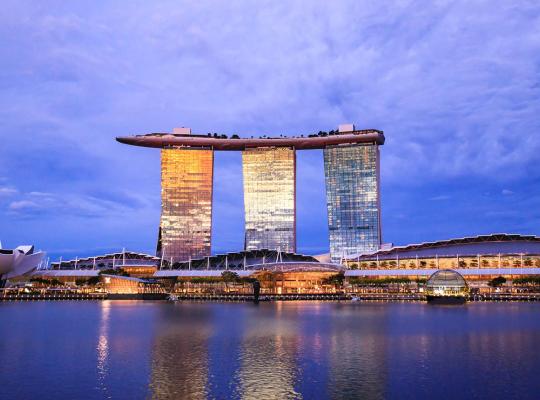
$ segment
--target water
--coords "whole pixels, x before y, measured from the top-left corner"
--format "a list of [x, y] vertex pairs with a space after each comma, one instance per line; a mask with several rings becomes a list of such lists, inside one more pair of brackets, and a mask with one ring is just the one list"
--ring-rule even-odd
[[383, 398], [402, 399], [465, 399], [498, 398], [535, 399], [540, 398], [540, 356], [540, 303], [482, 303], [448, 307], [411, 303], [331, 303], [303, 302], [251, 304], [214, 303], [181, 303], [105, 301], [101, 302], [0, 302], [0, 399], [105, 399], [173, 398], [180, 399], [379, 399]]

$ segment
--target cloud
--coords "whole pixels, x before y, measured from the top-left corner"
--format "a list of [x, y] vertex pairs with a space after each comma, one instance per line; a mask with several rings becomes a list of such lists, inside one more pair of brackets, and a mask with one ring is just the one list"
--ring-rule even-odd
[[42, 207], [40, 205], [32, 201], [28, 200], [18, 200], [20, 201], [15, 201], [9, 204], [9, 209], [16, 212], [29, 211], [39, 209]]
[[12, 196], [18, 193], [18, 190], [14, 188], [10, 187], [0, 187], [0, 197], [5, 196], [5, 197]]
[[500, 192], [505, 196], [509, 196], [514, 194], [514, 192], [508, 189], [504, 189]]
[[442, 201], [450, 199], [450, 196], [446, 195], [440, 195], [436, 196], [429, 198], [430, 201]]
[[14, 201], [9, 204], [8, 209], [13, 215], [19, 216], [25, 218], [43, 217], [45, 216], [49, 218], [62, 216], [66, 217], [89, 218], [106, 218], [112, 215], [121, 215], [133, 208], [145, 207], [141, 203], [131, 204], [125, 201], [118, 201], [105, 198], [100, 198], [89, 195], [84, 195], [69, 193], [56, 194], [52, 193], [34, 191], [22, 195], [22, 199]]
[[[159, 218], [159, 151], [119, 145], [113, 138], [119, 135], [171, 130], [175, 126], [191, 126], [194, 132], [238, 133], [243, 136], [310, 133], [335, 128], [341, 122], [355, 122], [358, 127], [384, 129], [387, 140], [381, 151], [383, 213], [390, 199], [403, 197], [405, 191], [421, 189], [423, 193], [447, 193], [446, 182], [470, 179], [495, 193], [501, 185], [534, 187], [540, 176], [540, 79], [540, 5], [535, 2], [506, 2], [494, 7], [488, 2], [429, 2], [408, 0], [389, 3], [366, 1], [339, 1], [252, 2], [233, 0], [226, 2], [152, 2], [125, 4], [70, 3], [66, 6], [8, 1], [0, 18], [0, 57], [4, 61], [0, 74], [0, 172], [21, 191], [8, 197], [15, 210], [5, 206], [4, 212], [19, 218], [26, 212], [63, 223], [82, 215], [95, 221], [80, 236], [91, 242], [100, 237], [115, 213], [135, 224], [127, 236], [151, 238], [146, 224]], [[314, 156], [299, 157], [299, 210], [299, 232], [304, 232], [303, 246], [314, 247], [326, 242], [324, 185], [320, 161]], [[242, 209], [241, 172], [237, 160], [229, 159], [219, 164], [222, 182], [216, 190], [215, 223], [216, 231], [228, 236], [228, 222]], [[407, 241], [406, 231], [397, 229], [385, 232], [385, 237]], [[485, 198], [478, 198], [459, 209], [464, 212], [484, 204]], [[28, 231], [39, 237], [52, 234], [37, 224]], [[420, 201], [406, 215], [427, 212]], [[242, 238], [241, 223], [235, 223], [234, 235]], [[5, 233], [15, 235], [21, 228], [12, 226]], [[504, 201], [519, 201], [516, 196], [505, 196]], [[446, 200], [443, 195], [423, 199]]]

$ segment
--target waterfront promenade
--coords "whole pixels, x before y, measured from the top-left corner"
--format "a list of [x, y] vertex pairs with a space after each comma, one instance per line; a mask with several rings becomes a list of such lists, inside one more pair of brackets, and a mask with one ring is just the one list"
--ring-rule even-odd
[[[177, 301], [218, 301], [241, 302], [251, 302], [255, 300], [253, 295], [249, 293], [141, 293], [125, 294], [98, 292], [87, 292], [76, 289], [42, 289], [38, 291], [28, 291], [23, 288], [10, 288], [8, 289], [0, 289], [0, 301], [39, 301], [96, 300], [168, 300], [172, 294]], [[385, 301], [410, 301], [414, 302], [426, 301], [426, 296], [421, 293], [355, 293], [339, 292], [337, 293], [318, 293], [286, 294], [268, 293], [260, 296], [259, 301]], [[495, 293], [472, 294], [468, 297], [468, 301], [479, 302], [493, 301], [497, 302], [508, 301], [519, 301], [523, 302], [540, 301], [540, 293]]]

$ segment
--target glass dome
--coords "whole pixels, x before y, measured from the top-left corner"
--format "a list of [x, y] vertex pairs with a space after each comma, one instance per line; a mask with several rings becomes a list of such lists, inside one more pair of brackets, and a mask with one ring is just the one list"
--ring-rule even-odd
[[440, 270], [431, 275], [426, 284], [427, 288], [442, 287], [463, 288], [467, 288], [467, 284], [465, 280], [462, 275], [457, 272], [453, 270]]
[[440, 270], [431, 275], [426, 284], [426, 292], [429, 302], [429, 296], [440, 297], [463, 297], [467, 295], [468, 291], [468, 286], [462, 275], [453, 270]]

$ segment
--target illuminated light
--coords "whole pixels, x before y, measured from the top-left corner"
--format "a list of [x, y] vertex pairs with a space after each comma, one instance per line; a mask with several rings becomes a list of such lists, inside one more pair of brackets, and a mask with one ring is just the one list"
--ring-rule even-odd
[[211, 252], [211, 241], [213, 174], [213, 150], [177, 149], [161, 149], [161, 164], [162, 210], [160, 223], [161, 235], [161, 253], [168, 259], [187, 260], [191, 257], [194, 258], [208, 256]]
[[360, 253], [371, 252], [379, 248], [381, 241], [380, 215], [379, 172], [379, 153], [378, 146], [374, 144], [356, 145], [330, 146], [324, 149], [324, 161], [326, 188], [331, 261], [336, 263], [341, 262], [342, 258], [351, 257]]
[[245, 250], [269, 249], [290, 252], [296, 252], [296, 209], [295, 205], [296, 189], [296, 157], [295, 150], [290, 148], [253, 148], [242, 151], [243, 171], [245, 215]]

